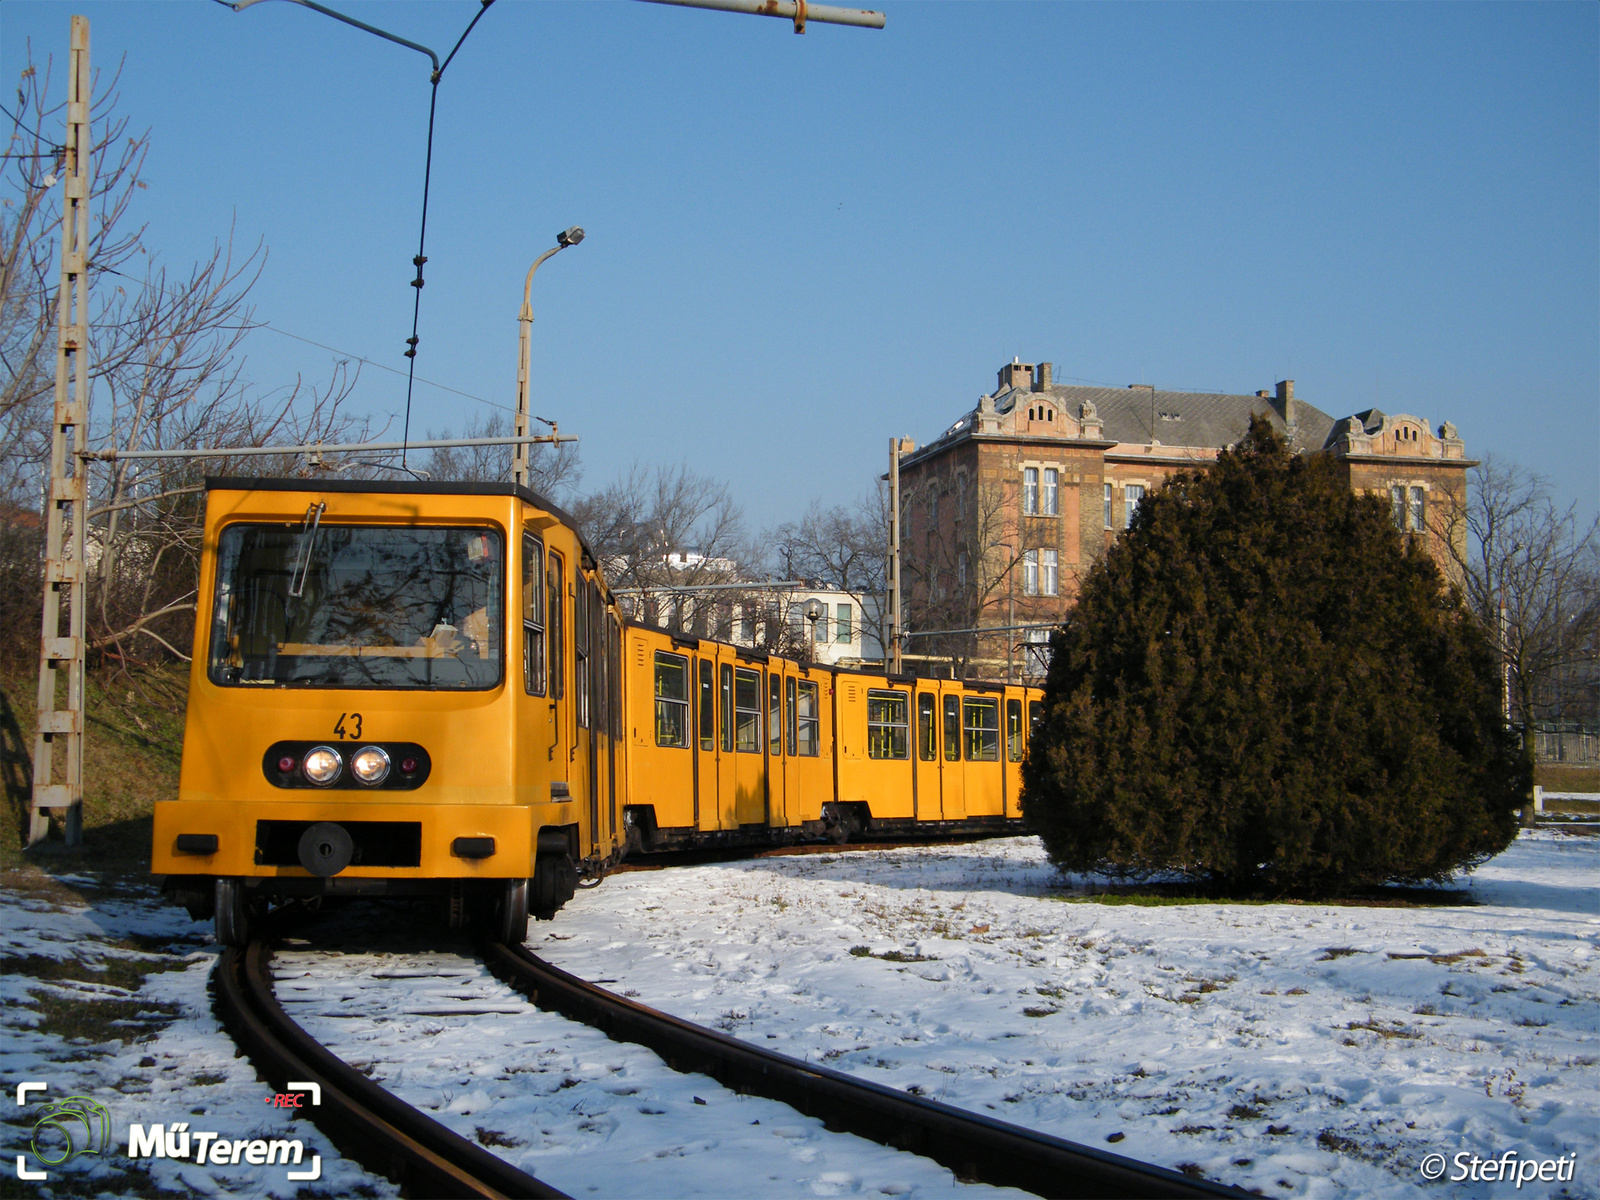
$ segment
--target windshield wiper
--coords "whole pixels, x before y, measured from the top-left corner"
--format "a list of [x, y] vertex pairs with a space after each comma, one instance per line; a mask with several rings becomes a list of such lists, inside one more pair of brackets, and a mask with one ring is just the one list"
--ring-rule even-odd
[[296, 598], [302, 597], [320, 522], [320, 518], [325, 508], [325, 502], [320, 501], [308, 508], [303, 523], [296, 566], [290, 581], [289, 596]]

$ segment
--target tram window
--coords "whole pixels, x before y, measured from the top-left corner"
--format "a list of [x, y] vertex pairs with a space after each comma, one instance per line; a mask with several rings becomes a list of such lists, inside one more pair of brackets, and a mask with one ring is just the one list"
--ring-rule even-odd
[[960, 761], [961, 724], [960, 701], [957, 696], [950, 695], [943, 698], [944, 750], [944, 756], [947, 761]]
[[907, 693], [900, 691], [887, 691], [869, 690], [867, 694], [868, 754], [871, 759], [907, 759], [909, 755], [909, 723]]
[[935, 699], [933, 695], [925, 693], [918, 696], [918, 742], [919, 758], [923, 761], [933, 761], [937, 756], [937, 726], [935, 710]]
[[732, 754], [734, 749], [733, 667], [727, 664], [723, 664], [720, 669], [720, 703], [722, 752]]
[[781, 756], [783, 751], [782, 739], [783, 727], [781, 702], [782, 698], [782, 680], [779, 674], [768, 672], [768, 693], [769, 697], [768, 712], [769, 754], [774, 757]]
[[576, 589], [574, 600], [574, 645], [575, 653], [574, 688], [577, 726], [588, 729], [590, 723], [591, 681], [589, 670], [590, 612], [588, 589], [580, 582]]
[[998, 704], [996, 700], [968, 698], [963, 703], [966, 743], [966, 757], [968, 762], [982, 762], [999, 761], [999, 737]]
[[656, 651], [654, 663], [656, 744], [663, 747], [688, 747], [688, 675], [687, 660], [683, 656]]
[[802, 756], [816, 757], [819, 753], [819, 688], [817, 683], [808, 681], [797, 681], [796, 711], [797, 753]]
[[1030, 737], [1037, 732], [1043, 719], [1044, 711], [1044, 704], [1040, 701], [1030, 701], [1028, 705], [1029, 713], [1029, 733]]
[[523, 582], [522, 605], [525, 692], [531, 695], [543, 695], [546, 687], [544, 622], [544, 547], [542, 542], [525, 534], [522, 539], [523, 555]]
[[699, 742], [701, 751], [714, 751], [716, 746], [715, 697], [714, 671], [712, 662], [707, 659], [698, 659], [699, 681]]
[[791, 678], [786, 681], [786, 708], [787, 752], [790, 756], [794, 756], [798, 753], [797, 746], [797, 723], [796, 700], [797, 695], [796, 680]]
[[549, 694], [552, 699], [558, 700], [564, 697], [565, 670], [563, 629], [565, 592], [563, 558], [552, 551], [548, 557], [547, 587], [548, 609], [548, 660], [550, 667]]
[[741, 753], [761, 753], [761, 682], [760, 675], [756, 670], [741, 668], [734, 671], [735, 749]]
[[1021, 762], [1024, 755], [1024, 748], [1022, 724], [1022, 701], [1015, 699], [1007, 699], [1006, 704], [1007, 751], [1009, 762]]

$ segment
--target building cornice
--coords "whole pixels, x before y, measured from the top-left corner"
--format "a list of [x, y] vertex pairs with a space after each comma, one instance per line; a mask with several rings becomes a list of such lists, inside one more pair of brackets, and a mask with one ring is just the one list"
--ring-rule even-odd
[[1455, 467], [1468, 468], [1480, 465], [1480, 461], [1463, 458], [1439, 458], [1419, 456], [1402, 456], [1375, 454], [1337, 454], [1333, 455], [1338, 461], [1370, 465], [1386, 465], [1430, 468], [1447, 467]]

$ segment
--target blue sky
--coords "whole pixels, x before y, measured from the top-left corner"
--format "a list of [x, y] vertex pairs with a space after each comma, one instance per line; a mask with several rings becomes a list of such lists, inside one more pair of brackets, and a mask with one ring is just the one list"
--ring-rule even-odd
[[[631, 3], [499, 0], [479, 24], [440, 86], [418, 374], [505, 405], [513, 404], [521, 278], [562, 227], [583, 224], [589, 239], [541, 268], [534, 295], [532, 407], [581, 437], [587, 485], [600, 486], [633, 460], [681, 461], [728, 480], [758, 527], [863, 492], [883, 466], [890, 435], [930, 440], [986, 390], [1011, 356], [1055, 362], [1057, 379], [1247, 393], [1293, 376], [1298, 395], [1336, 416], [1374, 406], [1457, 423], [1473, 456], [1490, 451], [1546, 471], [1564, 499], [1600, 509], [1600, 7], [1592, 4], [1097, 4], [886, 1], [884, 31], [812, 25], [802, 38], [776, 20]], [[286, 2], [237, 13], [205, 0], [65, 4], [8, 0], [0, 9], [0, 69], [13, 81], [27, 52], [64, 54], [70, 13], [88, 14], [98, 66], [124, 57], [123, 109], [154, 135], [140, 215], [165, 263], [181, 267], [227, 236], [271, 249], [253, 304], [271, 325], [398, 367], [410, 327], [428, 95], [426, 59]], [[472, 0], [344, 4], [334, 6], [444, 52], [477, 9]], [[262, 330], [249, 338], [249, 377], [264, 388], [328, 374], [329, 354]], [[457, 429], [480, 405], [420, 386], [412, 428]], [[354, 400], [381, 421], [404, 405], [403, 379], [368, 368]]]

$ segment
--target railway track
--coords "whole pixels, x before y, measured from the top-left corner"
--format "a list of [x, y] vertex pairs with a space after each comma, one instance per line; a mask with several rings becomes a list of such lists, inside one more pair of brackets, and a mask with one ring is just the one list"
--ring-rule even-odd
[[[1048, 1197], [1166, 1197], [1243, 1196], [1240, 1191], [1110, 1153], [1072, 1143], [786, 1057], [648, 1008], [549, 966], [521, 946], [482, 946], [483, 963], [499, 978], [542, 1007], [596, 1028], [612, 1039], [645, 1045], [676, 1071], [706, 1074], [736, 1092], [773, 1099], [821, 1121], [827, 1128], [928, 1157], [967, 1181], [1014, 1187]], [[258, 940], [243, 950], [225, 949], [217, 967], [215, 991], [218, 1009], [231, 1032], [265, 1077], [281, 1090], [291, 1081], [315, 1081], [321, 1088], [321, 1105], [303, 1110], [345, 1155], [397, 1181], [412, 1195], [563, 1197], [565, 1193], [524, 1172], [423, 1114], [332, 1054], [292, 1020], [274, 994], [268, 945]]]
[[291, 1082], [313, 1081], [320, 1086], [320, 1104], [302, 1110], [349, 1158], [397, 1181], [409, 1195], [477, 1198], [510, 1197], [566, 1198], [566, 1194], [529, 1175], [435, 1121], [376, 1084], [326, 1050], [288, 1016], [274, 994], [269, 966], [270, 949], [257, 939], [242, 949], [224, 947], [215, 972], [215, 1000], [225, 1025], [261, 1073], [280, 1092]]

